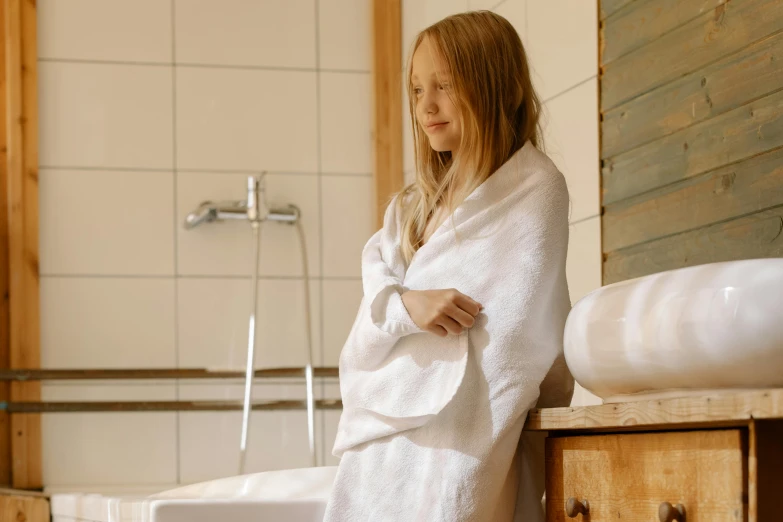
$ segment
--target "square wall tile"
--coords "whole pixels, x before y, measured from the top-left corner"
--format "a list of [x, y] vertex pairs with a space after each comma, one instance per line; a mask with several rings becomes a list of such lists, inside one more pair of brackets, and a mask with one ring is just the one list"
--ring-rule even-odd
[[150, 168], [167, 169], [172, 168], [173, 149], [172, 72], [171, 67], [155, 66], [77, 63], [42, 62], [38, 64], [39, 81], [40, 146], [39, 157], [41, 166]]
[[[180, 478], [183, 483], [190, 483], [237, 475], [238, 471], [242, 415], [240, 411], [232, 412], [181, 412], [179, 444], [180, 452]], [[306, 410], [287, 411], [253, 411], [250, 417], [245, 473], [305, 467], [312, 466], [309, 446]], [[184, 400], [242, 400], [243, 386], [206, 385], [180, 386], [180, 397]], [[254, 400], [273, 400], [304, 399], [304, 386], [266, 385], [254, 386]], [[319, 431], [316, 423], [316, 436]]]
[[425, 10], [427, 3], [420, 0], [402, 0], [402, 56], [404, 66], [409, 61], [413, 44], [418, 33], [428, 25], [425, 19]]
[[326, 277], [361, 277], [361, 254], [364, 246], [375, 231], [373, 208], [373, 179], [368, 176], [324, 176], [322, 180], [323, 228], [323, 270]]
[[566, 178], [572, 203], [570, 221], [577, 221], [600, 214], [600, 175], [598, 90], [597, 79], [593, 79], [551, 100], [545, 104], [546, 119], [545, 142], [547, 152]]
[[371, 81], [369, 73], [321, 73], [320, 107], [321, 111], [321, 145], [322, 171], [336, 173], [359, 173], [364, 174], [372, 172], [372, 120]]
[[[51, 413], [42, 416], [42, 446], [43, 482], [49, 486], [67, 485], [77, 489], [80, 484], [108, 486], [126, 484], [176, 484], [177, 435], [176, 412], [122, 412], [118, 413]], [[139, 385], [98, 385], [50, 384], [42, 386], [42, 400], [97, 401], [134, 400], [175, 400], [175, 386], [147, 383]]]
[[[178, 274], [183, 275], [251, 275], [255, 244], [255, 233], [247, 221], [230, 221], [203, 224], [187, 231], [182, 224], [188, 213], [195, 211], [203, 201], [246, 200], [248, 174], [235, 174], [178, 172], [177, 221]], [[270, 208], [295, 205], [300, 208], [310, 277], [318, 277], [320, 268], [320, 225], [317, 175], [267, 174], [263, 180], [266, 202]], [[268, 221], [261, 224], [261, 246], [259, 274], [263, 276], [293, 276], [300, 277], [304, 276], [299, 227]]]
[[117, 368], [174, 367], [176, 363], [175, 330], [175, 291], [173, 278], [116, 278], [42, 277], [40, 291], [41, 325], [41, 365], [46, 368]]
[[369, 72], [372, 66], [371, 60], [372, 40], [372, 2], [368, 0], [319, 0], [318, 14], [319, 18], [320, 67], [327, 69], [340, 69], [365, 71]]
[[316, 52], [315, 37], [315, 5], [313, 0], [220, 0], [175, 0], [176, 32], [176, 62], [221, 65], [314, 68]]
[[[527, 38], [526, 21], [526, 0], [505, 0], [493, 10], [505, 18], [514, 26], [521, 38], [525, 47], [527, 47], [526, 38]], [[487, 4], [486, 0], [482, 0]]]
[[467, 11], [471, 9], [468, 0], [428, 0], [425, 2], [425, 22], [427, 26], [435, 23], [451, 15]]
[[600, 215], [570, 226], [569, 233], [569, 244], [566, 267], [567, 278], [571, 300], [574, 304], [585, 295], [602, 286], [602, 266]]
[[42, 274], [174, 275], [174, 201], [172, 173], [163, 172], [103, 171], [61, 170], [43, 168], [39, 171], [40, 268]]
[[171, 3], [158, 0], [125, 0], [109, 2], [102, 0], [37, 0], [38, 54], [40, 58], [57, 59], [98, 60], [172, 63], [172, 32]]
[[494, 8], [499, 3], [503, 2], [507, 2], [509, 0], [468, 0], [468, 6], [470, 10], [490, 10]]
[[[251, 279], [227, 279], [181, 278], [178, 285], [179, 367], [201, 367], [221, 369], [244, 369], [246, 365], [249, 317], [252, 304]], [[304, 281], [296, 279], [266, 279], [259, 281], [255, 357], [255, 367], [260, 368], [303, 366], [307, 363], [308, 344]], [[314, 365], [320, 358], [319, 313], [319, 286], [317, 280], [310, 280], [310, 316]]]
[[363, 289], [361, 280], [327, 280], [322, 281], [323, 302], [324, 348], [323, 352], [324, 358], [322, 362], [322, 366], [338, 366], [340, 354], [357, 316], [363, 295]]
[[[239, 170], [299, 172], [317, 172], [316, 73], [312, 72], [273, 70], [248, 70], [178, 66], [176, 70], [177, 150], [177, 164], [179, 169], [209, 170]], [[368, 103], [359, 107], [370, 107]]]
[[527, 37], [529, 58], [540, 79], [535, 87], [542, 99], [546, 100], [589, 78], [598, 75], [598, 31], [597, 6], [595, 1], [575, 0], [565, 0], [554, 2], [550, 0], [527, 0]]

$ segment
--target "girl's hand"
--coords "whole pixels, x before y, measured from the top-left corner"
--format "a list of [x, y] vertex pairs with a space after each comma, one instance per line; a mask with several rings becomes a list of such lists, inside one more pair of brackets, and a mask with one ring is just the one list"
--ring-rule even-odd
[[460, 334], [465, 329], [473, 326], [477, 314], [483, 309], [482, 305], [466, 295], [454, 289], [438, 290], [407, 291], [402, 294], [403, 303], [412, 319], [421, 329], [445, 338], [449, 333]]

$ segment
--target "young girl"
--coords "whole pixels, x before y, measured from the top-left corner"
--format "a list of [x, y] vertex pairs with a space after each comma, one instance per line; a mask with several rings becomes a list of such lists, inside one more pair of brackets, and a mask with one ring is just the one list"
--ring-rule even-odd
[[424, 30], [415, 41], [407, 73], [417, 168], [416, 181], [396, 196], [386, 211], [383, 228], [368, 241], [362, 256], [364, 298], [339, 362], [343, 410], [333, 452], [342, 458], [326, 514], [327, 521], [541, 521], [542, 468], [520, 438], [527, 413], [534, 406], [568, 405], [574, 384], [564, 362], [562, 346], [563, 327], [570, 305], [565, 279], [568, 197], [563, 177], [540, 150], [539, 101], [533, 89], [521, 39], [508, 21], [488, 11], [453, 15]]

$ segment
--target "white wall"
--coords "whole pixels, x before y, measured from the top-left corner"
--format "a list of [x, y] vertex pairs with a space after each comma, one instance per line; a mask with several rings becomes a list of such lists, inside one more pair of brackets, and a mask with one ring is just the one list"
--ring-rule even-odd
[[[335, 365], [361, 299], [359, 251], [373, 231], [371, 160], [370, 0], [39, 0], [40, 218], [42, 366], [46, 368], [244, 367], [250, 294], [251, 237], [247, 223], [229, 223], [185, 231], [180, 223], [202, 199], [245, 199], [245, 176], [266, 170], [270, 204], [296, 203], [302, 209], [313, 295], [312, 306], [316, 364]], [[240, 413], [186, 413], [44, 414], [43, 421], [44, 482], [50, 490], [112, 491], [149, 491], [237, 473]], [[294, 229], [268, 224], [263, 231], [257, 366], [304, 365], [306, 347], [303, 273]], [[134, 382], [48, 383], [43, 386], [43, 400], [176, 400], [241, 398], [241, 382]], [[306, 414], [297, 411], [254, 413], [248, 471], [307, 466]], [[258, 385], [257, 397], [271, 399], [305, 397], [302, 383], [282, 381]], [[323, 462], [333, 463], [330, 453], [338, 412], [319, 413], [319, 445]], [[339, 391], [333, 382], [319, 392], [336, 398]]]
[[[572, 205], [567, 274], [572, 303], [601, 285], [600, 184], [599, 149], [597, 5], [595, 1], [575, 0], [405, 0], [403, 10], [403, 44], [406, 58], [417, 31], [449, 15], [469, 10], [490, 9], [507, 18], [520, 34], [534, 73], [534, 87], [544, 103], [544, 134], [547, 152], [567, 178]], [[414, 171], [410, 123], [406, 105], [404, 112], [406, 136], [404, 165], [407, 179], [411, 179]], [[572, 405], [600, 403], [599, 399], [577, 385]]]

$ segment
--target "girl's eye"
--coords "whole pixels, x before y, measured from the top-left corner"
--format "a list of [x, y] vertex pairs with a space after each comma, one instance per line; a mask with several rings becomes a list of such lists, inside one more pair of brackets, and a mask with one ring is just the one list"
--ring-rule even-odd
[[447, 83], [444, 83], [440, 85], [440, 88], [444, 90], [447, 90], [451, 88], [451, 85]]
[[418, 96], [418, 95], [422, 93], [423, 89], [417, 87], [413, 89], [413, 93]]

